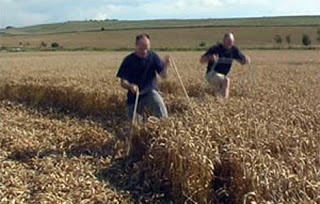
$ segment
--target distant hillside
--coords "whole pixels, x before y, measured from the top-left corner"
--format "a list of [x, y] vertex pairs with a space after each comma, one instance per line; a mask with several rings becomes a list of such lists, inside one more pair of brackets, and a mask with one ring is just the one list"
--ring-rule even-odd
[[285, 17], [272, 17], [250, 18], [217, 19], [208, 19], [180, 20], [176, 19], [168, 20], [153, 20], [131, 21], [106, 20], [102, 21], [91, 20], [89, 21], [72, 21], [63, 23], [59, 23], [40, 25], [31, 26], [19, 28], [0, 29], [0, 34], [5, 35], [16, 35], [43, 34], [66, 33], [105, 30], [124, 30], [145, 29], [182, 28], [213, 27], [236, 27], [240, 26], [243, 27], [248, 26], [257, 27], [261, 26], [265, 27], [272, 26], [320, 26], [320, 16], [287, 16]]

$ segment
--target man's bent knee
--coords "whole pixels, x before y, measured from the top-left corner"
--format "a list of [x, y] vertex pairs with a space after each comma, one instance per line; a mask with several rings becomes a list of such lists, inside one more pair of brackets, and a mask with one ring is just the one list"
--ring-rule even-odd
[[230, 84], [230, 79], [228, 77], [224, 77], [226, 78], [223, 80], [223, 86], [228, 87]]
[[149, 94], [151, 94], [150, 99], [150, 103], [149, 105], [153, 112], [154, 112], [155, 116], [160, 118], [163, 117], [165, 118], [169, 116], [168, 115], [167, 109], [162, 98], [159, 93], [155, 90], [154, 90]]

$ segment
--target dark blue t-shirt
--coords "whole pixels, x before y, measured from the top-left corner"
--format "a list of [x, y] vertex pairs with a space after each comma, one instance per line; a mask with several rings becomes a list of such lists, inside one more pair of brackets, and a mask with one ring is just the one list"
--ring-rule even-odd
[[227, 75], [229, 72], [231, 68], [233, 59], [234, 59], [238, 61], [242, 61], [245, 57], [242, 53], [236, 46], [231, 46], [233, 47], [229, 50], [225, 49], [222, 44], [218, 44], [211, 47], [204, 55], [205, 56], [216, 54], [220, 57], [219, 58], [218, 63], [210, 62], [208, 64], [207, 69], [207, 73], [212, 69], [217, 72], [222, 74]]
[[[149, 51], [147, 58], [142, 58], [133, 53], [127, 56], [123, 61], [118, 71], [117, 76], [118, 77], [126, 80], [130, 83], [136, 84], [139, 88], [141, 94], [140, 98], [143, 98], [144, 94], [153, 89], [157, 89], [157, 80], [156, 73], [161, 73], [164, 69], [164, 65], [162, 61], [159, 56], [155, 52]], [[135, 99], [135, 94], [128, 90], [127, 96], [127, 100], [128, 104], [134, 103]]]

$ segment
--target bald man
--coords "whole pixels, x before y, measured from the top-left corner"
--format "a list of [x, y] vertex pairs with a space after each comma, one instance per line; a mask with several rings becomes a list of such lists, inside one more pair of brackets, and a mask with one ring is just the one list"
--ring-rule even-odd
[[210, 85], [214, 86], [213, 87], [219, 95], [221, 94], [223, 98], [228, 98], [229, 94], [230, 79], [227, 76], [230, 71], [232, 64], [233, 60], [237, 60], [240, 64], [244, 65], [250, 62], [250, 59], [241, 52], [238, 47], [234, 45], [234, 35], [231, 33], [226, 33], [223, 38], [223, 43], [218, 44], [211, 47], [209, 49], [205, 54], [201, 56], [200, 63], [207, 63], [207, 67], [206, 78]]
[[167, 70], [169, 63], [169, 58], [166, 58], [163, 62], [160, 58], [155, 52], [150, 51], [150, 36], [147, 34], [141, 34], [136, 37], [136, 50], [125, 58], [122, 63], [116, 76], [121, 79], [121, 85], [123, 88], [128, 90], [127, 97], [127, 106], [128, 116], [130, 120], [132, 120], [136, 95], [139, 89], [139, 99], [137, 109], [137, 113], [141, 116], [146, 107], [152, 114], [157, 117], [162, 118], [168, 117], [167, 109], [162, 98], [158, 92], [157, 87], [157, 74], [164, 78], [167, 74]]

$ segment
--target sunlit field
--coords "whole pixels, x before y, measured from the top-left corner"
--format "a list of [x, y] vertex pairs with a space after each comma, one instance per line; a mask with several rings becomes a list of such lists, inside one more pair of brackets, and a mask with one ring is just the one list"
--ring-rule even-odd
[[126, 114], [126, 91], [121, 88], [116, 73], [121, 62], [128, 52], [48, 52], [0, 53], [1, 61], [1, 184], [0, 191], [1, 203], [108, 203], [320, 203], [320, 197], [320, 50], [283, 51], [243, 51], [251, 57], [253, 72], [248, 67], [235, 63], [230, 74], [231, 83], [230, 98], [226, 101], [219, 98], [203, 79], [206, 67], [198, 62], [202, 52], [159, 52], [160, 56], [170, 55], [176, 63], [192, 103], [190, 108], [173, 68], [169, 68], [169, 78], [159, 80], [159, 87], [168, 109], [170, 117], [165, 121], [150, 117], [147, 123], [134, 128], [133, 141], [135, 155], [126, 155], [130, 126]]
[[[208, 46], [222, 40], [221, 39], [225, 32], [233, 32], [236, 37], [236, 41], [239, 46], [251, 48], [260, 47], [265, 49], [274, 47], [287, 48], [288, 44], [285, 40], [285, 36], [291, 35], [291, 41], [290, 46], [297, 47], [302, 47], [301, 38], [302, 34], [308, 34], [312, 40], [317, 38], [317, 31], [318, 27], [314, 26], [296, 27], [285, 26], [281, 27], [245, 27], [233, 27], [227, 28], [223, 27], [203, 28], [177, 28], [155, 29], [148, 29], [142, 31], [151, 35], [152, 39], [152, 44], [154, 48], [163, 49], [167, 48], [172, 49], [182, 48], [187, 49], [192, 49], [199, 48], [200, 43], [203, 42]], [[105, 31], [81, 32], [67, 33], [43, 34], [13, 35], [3, 36], [0, 46], [15, 47], [22, 46], [19, 44], [29, 44], [28, 48], [40, 48], [42, 42], [47, 43], [47, 49], [50, 49], [51, 43], [56, 42], [64, 48], [67, 49], [87, 49], [91, 48], [104, 49], [126, 49], [134, 47], [134, 37], [142, 32], [139, 28], [135, 30], [125, 30]], [[282, 36], [283, 40], [282, 44], [277, 44], [274, 40], [275, 34]], [[319, 47], [319, 43], [315, 39], [311, 46]]]

